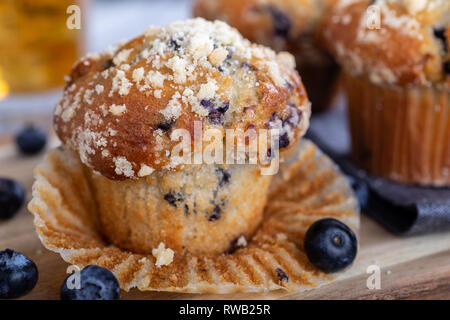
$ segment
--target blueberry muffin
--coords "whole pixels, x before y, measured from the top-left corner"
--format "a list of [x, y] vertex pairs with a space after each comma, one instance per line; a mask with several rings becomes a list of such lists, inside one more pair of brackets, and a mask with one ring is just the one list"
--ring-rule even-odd
[[373, 174], [392, 179], [398, 182], [433, 186], [450, 186], [450, 55], [449, 51], [450, 29], [450, 2], [441, 0], [402, 1], [398, 0], [356, 0], [337, 2], [331, 9], [324, 25], [324, 36], [329, 47], [345, 71], [345, 84], [348, 98], [353, 157], [358, 164]]
[[324, 48], [321, 42], [318, 26], [332, 1], [328, 0], [195, 0], [193, 12], [195, 16], [199, 16], [211, 20], [219, 19], [225, 21], [240, 31], [244, 36], [252, 41], [269, 46], [277, 51], [289, 51], [295, 56], [298, 69], [304, 81], [313, 105], [313, 112], [322, 111], [329, 107], [335, 91], [339, 70], [338, 66]]
[[[222, 134], [216, 142], [225, 145], [227, 130], [278, 129], [279, 137], [277, 143], [258, 149], [259, 159], [271, 159], [279, 150], [281, 159], [305, 132], [309, 124], [310, 104], [299, 76], [294, 67], [294, 58], [288, 53], [275, 53], [270, 49], [251, 43], [224, 22], [208, 22], [200, 18], [174, 23], [165, 27], [151, 27], [142, 35], [102, 53], [88, 55], [76, 64], [67, 80], [63, 96], [55, 109], [54, 126], [64, 148], [76, 153], [83, 164], [97, 202], [102, 232], [108, 240], [119, 247], [142, 253], [150, 253], [162, 243], [177, 252], [212, 254], [227, 252], [234, 241], [243, 236], [249, 238], [261, 221], [271, 176], [262, 174], [263, 162], [240, 164], [236, 162], [229, 164], [196, 162], [195, 156], [197, 152], [195, 138], [199, 131], [202, 136], [209, 130]], [[174, 155], [181, 142], [176, 134], [184, 131], [192, 138], [182, 149], [182, 158]], [[255, 137], [245, 137], [245, 144], [251, 144]], [[209, 145], [200, 138], [200, 148]], [[239, 143], [233, 138], [233, 145]]]

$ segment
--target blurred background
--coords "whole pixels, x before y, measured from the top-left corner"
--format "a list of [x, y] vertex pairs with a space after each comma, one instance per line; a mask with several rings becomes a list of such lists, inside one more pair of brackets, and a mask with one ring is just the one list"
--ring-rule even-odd
[[[74, 62], [81, 56], [89, 52], [101, 51], [108, 46], [141, 33], [150, 25], [163, 25], [173, 21], [187, 18], [191, 15], [190, 0], [0, 0], [0, 143], [9, 140], [24, 124], [33, 123], [48, 129], [51, 127], [51, 113], [61, 94], [61, 90], [64, 83], [64, 76], [68, 74]], [[76, 29], [77, 17], [80, 18], [80, 29]], [[78, 17], [77, 8], [81, 9]]]

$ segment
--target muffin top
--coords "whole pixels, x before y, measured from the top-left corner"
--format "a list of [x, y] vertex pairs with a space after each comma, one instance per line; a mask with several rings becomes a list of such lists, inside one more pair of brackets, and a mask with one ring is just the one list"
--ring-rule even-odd
[[450, 84], [450, 56], [449, 51], [450, 29], [450, 0], [340, 0], [335, 3], [321, 26], [327, 45], [347, 71], [356, 76], [361, 75], [368, 76], [372, 82], [384, 85], [409, 86], [425, 86], [436, 85], [448, 88]]
[[91, 54], [79, 60], [66, 80], [63, 96], [54, 111], [54, 127], [63, 144], [78, 153], [82, 162], [107, 178], [120, 180], [135, 179], [149, 175], [155, 170], [181, 170], [184, 164], [174, 162], [170, 154], [173, 147], [180, 143], [178, 139], [170, 139], [174, 129], [185, 129], [193, 137], [195, 123], [201, 123], [203, 132], [209, 129], [217, 129], [224, 133], [226, 129], [267, 129], [278, 126], [281, 132], [280, 148], [289, 146], [305, 132], [309, 124], [310, 104], [291, 55], [287, 53], [276, 54], [270, 49], [253, 44], [246, 40], [234, 29], [222, 22], [208, 22], [199, 18], [171, 24], [165, 27], [151, 27], [144, 34], [125, 43], [111, 48], [99, 54]]
[[194, 15], [203, 17], [210, 20], [219, 19], [227, 22], [232, 26], [237, 28], [245, 37], [255, 42], [270, 46], [276, 50], [286, 50], [295, 48], [295, 46], [301, 43], [301, 38], [307, 37], [313, 35], [316, 26], [325, 9], [332, 0], [195, 0], [194, 7]]

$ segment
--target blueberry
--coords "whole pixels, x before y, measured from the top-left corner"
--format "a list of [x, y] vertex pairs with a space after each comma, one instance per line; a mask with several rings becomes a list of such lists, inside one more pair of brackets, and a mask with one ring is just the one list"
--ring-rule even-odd
[[448, 62], [444, 62], [442, 68], [443, 66], [443, 70], [445, 74], [450, 75], [450, 61], [446, 61]]
[[208, 99], [202, 99], [200, 103], [209, 113], [208, 115], [208, 119], [214, 124], [221, 124], [223, 121], [223, 117], [226, 112], [229, 108], [229, 102], [225, 101], [221, 106], [217, 107], [215, 102]]
[[222, 214], [222, 210], [220, 206], [216, 204], [211, 214], [207, 220], [211, 222], [216, 221], [220, 219]]
[[104, 61], [103, 62], [102, 64], [103, 70], [106, 70], [110, 68], [115, 66], [115, 65], [112, 59], [109, 59]]
[[267, 10], [270, 14], [272, 18], [273, 22], [273, 31], [276, 36], [284, 37], [288, 36], [291, 29], [292, 25], [291, 19], [282, 11], [274, 6], [267, 6]]
[[279, 147], [280, 149], [288, 147], [290, 142], [289, 139], [288, 135], [289, 134], [285, 133], [284, 134], [280, 136], [279, 141]]
[[43, 150], [47, 142], [46, 133], [42, 130], [38, 128], [31, 126], [27, 126], [19, 132], [16, 138], [16, 142], [19, 149], [23, 154], [29, 155], [33, 155], [38, 153]]
[[275, 271], [276, 271], [277, 276], [280, 282], [289, 282], [289, 278], [285, 272], [284, 271], [284, 270], [278, 267]]
[[310, 226], [305, 236], [304, 247], [309, 260], [316, 267], [327, 273], [335, 272], [343, 269], [350, 265], [356, 257], [357, 249], [357, 239], [353, 231], [340, 221], [330, 218], [326, 218], [317, 221]]
[[218, 168], [217, 167], [216, 172], [218, 179], [218, 183], [219, 187], [222, 187], [228, 184], [230, 180], [231, 176], [231, 174], [226, 170], [222, 168]]
[[183, 197], [181, 193], [177, 192], [177, 193], [170, 191], [168, 193], [164, 195], [164, 199], [171, 205], [174, 207], [177, 207], [177, 202], [183, 201]]
[[202, 99], [200, 102], [200, 103], [203, 107], [209, 111], [211, 111], [214, 107], [214, 102], [212, 100], [206, 99]]
[[176, 39], [171, 39], [169, 42], [169, 48], [173, 49], [175, 51], [180, 51], [178, 50], [182, 47], [181, 46]]
[[269, 147], [266, 154], [267, 159], [271, 160], [272, 158], [272, 149], [273, 148]]
[[169, 120], [171, 121], [159, 123], [157, 126], [157, 129], [159, 129], [163, 131], [164, 132], [166, 132], [170, 130], [175, 123], [175, 121], [173, 120]]
[[277, 113], [278, 112], [273, 112], [270, 117], [269, 120], [269, 126], [271, 126], [273, 122], [279, 119], [279, 117]]
[[438, 28], [433, 30], [434, 32], [434, 36], [442, 42], [444, 46], [444, 49], [447, 53], [449, 48], [446, 35], [446, 29], [444, 28]]
[[[107, 269], [94, 265], [90, 265], [82, 269], [79, 275], [80, 277], [79, 283], [80, 287], [76, 288], [77, 281], [70, 282], [76, 275], [73, 274], [67, 277], [62, 286], [60, 296], [62, 300], [116, 300], [120, 299], [120, 287], [117, 279], [112, 272]], [[72, 289], [69, 289], [68, 282], [76, 287]]]
[[358, 178], [350, 176], [347, 176], [348, 179], [350, 184], [354, 191], [360, 205], [361, 210], [367, 209], [367, 205], [369, 200], [369, 189], [366, 183], [362, 180]]
[[289, 110], [289, 115], [286, 117], [287, 118], [282, 120], [283, 124], [283, 128], [284, 127], [287, 125], [288, 125], [292, 128], [293, 128], [297, 127], [301, 120], [302, 120], [303, 114], [295, 105], [291, 104], [288, 106]]
[[23, 186], [19, 182], [9, 179], [0, 178], [0, 219], [6, 219], [11, 218], [14, 214], [18, 212], [24, 201], [25, 197], [25, 192]]
[[34, 288], [38, 279], [38, 271], [34, 262], [22, 254], [11, 249], [0, 251], [0, 299], [10, 299], [17, 298], [26, 294]]
[[255, 67], [252, 65], [246, 62], [242, 62], [241, 64], [241, 68], [243, 68], [250, 71], [257, 71], [256, 67]]

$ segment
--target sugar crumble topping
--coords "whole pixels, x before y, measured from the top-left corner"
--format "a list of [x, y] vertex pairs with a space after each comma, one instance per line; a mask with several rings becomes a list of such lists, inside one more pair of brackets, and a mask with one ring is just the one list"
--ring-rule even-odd
[[162, 95], [162, 90], [161, 90], [157, 89], [159, 90], [154, 90], [154, 97], [158, 99], [161, 99]]
[[115, 166], [115, 171], [117, 175], [123, 175], [126, 177], [130, 177], [128, 178], [134, 177], [134, 172], [131, 163], [124, 157], [116, 157], [113, 159]]
[[246, 239], [245, 236], [240, 236], [237, 241], [236, 243], [238, 247], [242, 248], [247, 246], [247, 244], [248, 244]]
[[293, 55], [287, 52], [282, 52], [284, 51], [280, 52], [279, 52], [277, 56], [277, 60], [282, 64], [289, 68], [294, 69], [296, 68], [296, 63], [295, 59]]
[[[113, 162], [116, 175], [132, 178], [149, 176], [154, 170], [149, 164], [134, 162], [114, 151], [117, 143], [114, 139], [107, 146], [108, 138], [115, 137], [118, 132], [109, 126], [99, 133], [99, 127], [104, 126], [103, 119], [107, 119], [108, 124], [112, 116], [117, 124], [135, 106], [129, 106], [127, 96], [139, 92], [155, 99], [165, 99], [166, 105], [156, 110], [155, 114], [160, 114], [169, 123], [173, 123], [185, 112], [191, 112], [200, 119], [209, 118], [216, 125], [233, 121], [233, 114], [246, 107], [236, 96], [233, 86], [226, 86], [218, 79], [228, 79], [247, 83], [250, 88], [260, 86], [259, 78], [255, 75], [258, 69], [266, 73], [271, 83], [265, 83], [266, 89], [275, 94], [279, 87], [285, 89], [289, 80], [282, 70], [295, 68], [295, 59], [289, 53], [283, 52], [277, 54], [271, 50], [262, 46], [252, 44], [241, 36], [235, 29], [220, 21], [211, 22], [198, 18], [185, 21], [178, 21], [164, 27], [151, 27], [146, 30], [137, 47], [129, 48], [127, 43], [111, 46], [102, 53], [89, 55], [81, 60], [83, 64], [90, 65], [95, 61], [104, 65], [83, 88], [74, 83], [66, 88], [63, 97], [55, 109], [55, 115], [61, 118], [63, 123], [58, 125], [68, 127], [82, 105], [94, 105], [97, 99], [113, 98], [116, 103], [104, 102], [85, 118], [83, 126], [72, 130], [70, 145], [80, 152], [83, 163], [91, 166], [90, 159], [98, 150], [102, 157]], [[153, 146], [153, 150], [164, 149], [164, 143], [158, 134], [157, 142]], [[225, 114], [220, 117], [215, 113], [213, 118], [209, 115], [218, 107], [223, 108]], [[204, 107], [217, 102], [227, 106]], [[180, 164], [170, 162], [167, 169], [172, 169]], [[68, 83], [74, 79], [67, 79]], [[100, 85], [96, 80], [102, 81]]]
[[197, 95], [197, 97], [199, 100], [206, 99], [211, 99], [215, 96], [216, 92], [218, 89], [217, 83], [215, 79], [211, 79], [206, 83], [201, 85]]
[[[336, 52], [338, 59], [351, 74], [358, 75], [366, 72], [371, 81], [378, 84], [394, 84], [398, 83], [402, 75], [413, 70], [416, 74], [416, 83], [427, 84], [445, 79], [445, 74], [442, 66], [445, 58], [445, 53], [442, 49], [441, 40], [429, 36], [436, 30], [440, 28], [445, 30], [446, 26], [450, 26], [450, 1], [444, 0], [373, 0], [368, 4], [379, 9], [380, 19], [380, 28], [368, 28], [368, 20], [374, 13], [368, 10], [358, 18], [356, 38], [352, 40], [349, 46], [332, 36], [330, 30], [326, 30], [325, 34]], [[374, 61], [367, 59], [367, 48], [374, 46], [384, 49], [393, 36], [391, 35], [404, 35], [403, 41], [417, 43], [418, 48], [412, 49], [417, 51], [416, 56], [422, 55], [424, 59], [416, 58], [416, 66], [410, 66], [392, 65], [390, 57], [378, 59]], [[348, 7], [356, 4], [369, 3], [364, 0], [343, 0], [336, 4], [334, 13], [330, 19], [334, 24], [347, 25], [353, 17], [348, 14]], [[405, 55], [405, 59], [411, 59], [410, 56]], [[402, 55], [402, 51], [395, 54]]]
[[168, 60], [167, 65], [168, 68], [172, 69], [173, 73], [173, 76], [175, 83], [182, 84], [186, 82], [187, 72], [186, 68], [188, 63], [189, 62], [185, 59], [181, 58], [178, 56], [174, 56], [174, 57]]
[[94, 90], [90, 89], [86, 89], [83, 97], [84, 102], [86, 102], [88, 104], [92, 104], [93, 100], [93, 97], [92, 96], [94, 92]]
[[118, 92], [121, 95], [128, 95], [130, 88], [132, 84], [128, 79], [125, 74], [126, 73], [122, 70], [118, 70], [117, 69], [116, 74], [114, 78], [113, 77], [112, 88], [109, 94], [110, 98], [112, 96], [114, 92]]
[[169, 248], [165, 248], [165, 243], [161, 242], [158, 247], [152, 250], [152, 254], [156, 259], [155, 265], [159, 268], [163, 266], [170, 265], [173, 261], [174, 256], [174, 252], [173, 250]]
[[180, 100], [181, 96], [177, 91], [172, 97], [165, 109], [161, 110], [160, 111], [161, 115], [162, 113], [166, 119], [170, 121], [171, 120], [175, 120], [180, 116], [181, 110], [181, 105]]
[[218, 48], [214, 50], [209, 54], [208, 59], [213, 66], [218, 66], [222, 64], [225, 60], [229, 53], [228, 52], [228, 51], [222, 48]]
[[120, 65], [127, 61], [130, 54], [134, 49], [125, 49], [121, 51], [114, 57], [113, 62], [115, 63], [113, 64]]
[[139, 170], [138, 175], [139, 177], [143, 177], [151, 175], [154, 171], [154, 169], [144, 164], [141, 167], [140, 172]]
[[123, 114], [126, 110], [126, 105], [119, 105], [111, 104], [113, 105], [109, 106], [109, 112], [116, 116], [119, 116]]
[[98, 83], [95, 87], [95, 90], [97, 94], [101, 94], [104, 90], [104, 86], [99, 84]]

